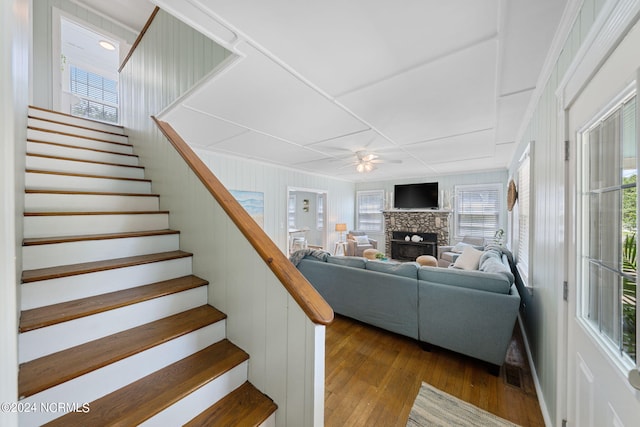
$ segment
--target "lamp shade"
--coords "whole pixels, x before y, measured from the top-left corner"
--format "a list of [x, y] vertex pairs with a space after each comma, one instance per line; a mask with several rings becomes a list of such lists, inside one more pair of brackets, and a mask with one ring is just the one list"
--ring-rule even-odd
[[347, 229], [347, 224], [345, 223], [337, 223], [335, 226], [335, 231], [342, 232], [346, 231]]

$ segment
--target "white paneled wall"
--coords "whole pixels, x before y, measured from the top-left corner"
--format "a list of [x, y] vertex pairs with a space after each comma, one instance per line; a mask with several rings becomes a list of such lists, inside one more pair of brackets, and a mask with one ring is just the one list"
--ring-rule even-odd
[[[389, 202], [391, 209], [393, 202], [393, 193], [395, 184], [402, 184], [426, 182], [438, 182], [441, 196], [448, 197], [452, 210], [454, 205], [454, 189], [456, 185], [483, 184], [491, 184], [498, 183], [504, 186], [502, 193], [501, 206], [503, 206], [504, 213], [500, 227], [507, 231], [506, 200], [507, 170], [500, 171], [490, 171], [478, 173], [457, 175], [431, 176], [427, 175], [413, 178], [394, 181], [387, 181], [365, 182], [357, 183], [356, 188], [357, 191], [370, 190], [384, 190], [386, 195], [385, 200]], [[384, 242], [384, 233], [376, 234], [370, 233], [372, 237], [378, 239], [379, 242]], [[452, 218], [450, 222], [450, 227], [454, 226]], [[453, 237], [453, 228], [449, 234]]]
[[[0, 74], [4, 77], [0, 83], [0, 171], [0, 225], [0, 306], [0, 402], [17, 402], [18, 377], [17, 342], [16, 336], [18, 327], [19, 305], [17, 289], [20, 275], [18, 269], [22, 262], [21, 251], [25, 155], [25, 148], [28, 96], [28, 83], [29, 65], [28, 61], [29, 41], [29, 0], [10, 0], [2, 2], [0, 10]], [[9, 427], [18, 426], [17, 413], [1, 411], [0, 416], [0, 425]]]
[[519, 145], [509, 171], [509, 176], [516, 176], [519, 156], [531, 141], [535, 141], [531, 167], [532, 197], [530, 202], [532, 227], [535, 231], [531, 238], [533, 242], [529, 263], [533, 269], [532, 281], [527, 284], [533, 288], [532, 293], [523, 295], [523, 302], [527, 305], [523, 318], [541, 393], [540, 399], [543, 412], [549, 421], [555, 424], [561, 417], [559, 403], [564, 397], [559, 395], [558, 385], [565, 381], [558, 369], [558, 362], [564, 357], [559, 338], [561, 334], [564, 312], [562, 297], [562, 286], [564, 275], [564, 225], [565, 217], [564, 194], [565, 190], [564, 167], [564, 130], [559, 119], [561, 112], [555, 93], [571, 62], [575, 56], [606, 1], [602, 0], [569, 1], [582, 7], [572, 7], [578, 12], [573, 16], [567, 17], [566, 37], [544, 80], [538, 86], [529, 116], [523, 126], [518, 141]]
[[[324, 394], [324, 327], [312, 324], [235, 226], [156, 128], [149, 116], [157, 114], [227, 57], [230, 53], [161, 10], [122, 72], [124, 119], [131, 141], [146, 168], [147, 178], [153, 179], [153, 191], [161, 195], [161, 209], [171, 210], [171, 228], [181, 229], [181, 249], [194, 253], [193, 273], [210, 281], [209, 302], [227, 314], [227, 337], [250, 354], [249, 381], [279, 404], [276, 420], [278, 426], [322, 425]], [[207, 164], [228, 188], [238, 190], [261, 191], [265, 193], [265, 231], [282, 246], [286, 246], [286, 186], [328, 189], [331, 204], [338, 205], [338, 197], [344, 194], [350, 207], [345, 211], [353, 217], [353, 187], [296, 172], [275, 169], [264, 165], [203, 155]]]
[[349, 229], [353, 226], [355, 207], [355, 183], [305, 173], [256, 162], [242, 160], [221, 155], [196, 148], [197, 153], [228, 189], [251, 191], [259, 191], [264, 193], [265, 205], [265, 219], [264, 230], [278, 245], [286, 254], [288, 241], [287, 218], [287, 187], [292, 187], [326, 191], [328, 200], [325, 209], [328, 230], [326, 250], [332, 250], [335, 243], [340, 238], [339, 233], [335, 232], [335, 224], [339, 222], [347, 223]]

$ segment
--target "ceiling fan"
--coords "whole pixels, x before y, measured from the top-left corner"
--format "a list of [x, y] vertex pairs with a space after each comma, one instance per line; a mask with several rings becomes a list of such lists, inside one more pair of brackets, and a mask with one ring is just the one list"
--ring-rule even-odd
[[377, 168], [376, 164], [387, 163], [402, 163], [402, 160], [387, 160], [381, 159], [379, 155], [372, 153], [368, 153], [364, 150], [360, 150], [355, 153], [357, 159], [355, 163], [356, 169], [357, 172], [362, 173], [371, 172]]

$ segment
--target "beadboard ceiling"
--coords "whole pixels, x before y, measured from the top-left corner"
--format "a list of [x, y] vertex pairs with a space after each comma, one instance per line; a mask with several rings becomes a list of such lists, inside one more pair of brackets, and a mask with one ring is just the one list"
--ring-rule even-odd
[[[567, 0], [348, 0], [303, 1], [295, 0], [250, 1], [246, 0], [155, 0], [157, 5], [191, 24], [236, 54], [223, 69], [161, 115], [194, 147], [354, 181], [382, 180], [507, 169], [516, 149], [516, 140]], [[385, 161], [370, 173], [357, 173], [353, 163], [359, 150], [375, 154]]]

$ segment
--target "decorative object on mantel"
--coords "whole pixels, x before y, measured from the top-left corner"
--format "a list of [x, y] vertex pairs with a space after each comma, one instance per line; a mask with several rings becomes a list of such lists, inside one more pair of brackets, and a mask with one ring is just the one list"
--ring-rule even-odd
[[406, 235], [404, 240], [406, 241], [410, 241], [411, 239], [412, 238], [408, 235]]
[[508, 185], [507, 196], [507, 205], [508, 211], [510, 211], [511, 212], [516, 202], [517, 198], [517, 192], [516, 185], [513, 179], [511, 179]]
[[411, 241], [414, 242], [420, 242], [424, 240], [421, 236], [417, 235], [413, 235], [411, 238]]

